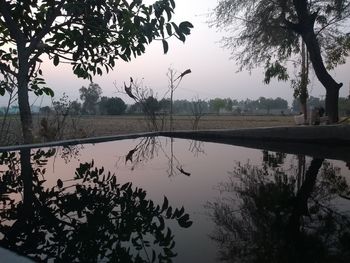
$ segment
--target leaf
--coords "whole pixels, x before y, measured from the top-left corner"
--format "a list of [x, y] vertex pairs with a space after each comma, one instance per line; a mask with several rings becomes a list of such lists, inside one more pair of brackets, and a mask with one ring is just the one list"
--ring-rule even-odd
[[54, 91], [51, 89], [47, 87], [46, 87], [42, 89], [45, 94], [51, 97], [54, 97]]
[[169, 220], [170, 219], [172, 215], [172, 207], [170, 207], [167, 209], [166, 216]]
[[162, 207], [161, 212], [165, 211], [168, 207], [169, 203], [167, 197], [164, 196], [164, 199]]
[[179, 225], [184, 228], [186, 228], [190, 227], [193, 223], [192, 221], [189, 221], [189, 216], [190, 215], [186, 214], [185, 215], [181, 217], [178, 221]]
[[171, 24], [167, 23], [166, 25], [166, 29], [169, 36], [173, 35], [172, 34], [172, 29]]
[[180, 30], [182, 34], [187, 35], [189, 35], [191, 31], [190, 28], [193, 28], [193, 26], [190, 22], [186, 21], [185, 22], [181, 22], [179, 26], [179, 30]]
[[182, 41], [183, 42], [185, 42], [186, 38], [184, 34], [179, 34], [178, 39]]
[[163, 45], [164, 54], [167, 54], [169, 47], [167, 41], [163, 39], [162, 41]]
[[174, 0], [170, 0], [171, 5], [173, 9], [174, 9], [176, 5], [175, 6], [175, 1]]
[[193, 28], [193, 27], [192, 23], [191, 23], [187, 21], [183, 21], [185, 22], [181, 22], [179, 25], [180, 30], [182, 28]]
[[63, 183], [61, 179], [58, 179], [57, 182], [58, 189], [59, 187], [61, 189], [63, 187]]
[[172, 219], [177, 218], [179, 218], [183, 215], [184, 211], [185, 211], [183, 205], [180, 210], [176, 208], [173, 214]]
[[59, 57], [57, 54], [54, 56], [53, 63], [56, 67], [59, 63]]
[[102, 71], [98, 66], [97, 68], [97, 73], [98, 75], [102, 75]]

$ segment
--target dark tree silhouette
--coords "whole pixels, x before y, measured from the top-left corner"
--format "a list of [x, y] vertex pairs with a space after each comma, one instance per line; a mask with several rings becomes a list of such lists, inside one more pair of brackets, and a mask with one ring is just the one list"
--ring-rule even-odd
[[[147, 192], [141, 188], [133, 187], [131, 183], [119, 184], [115, 175], [105, 171], [103, 167], [95, 168], [93, 163], [81, 163], [76, 170], [73, 180], [63, 181], [57, 178], [57, 185], [52, 187], [45, 187], [45, 166], [49, 158], [55, 154], [55, 149], [47, 151], [39, 150], [31, 154], [29, 149], [22, 151], [20, 156], [14, 152], [5, 152], [0, 155], [0, 164], [9, 168], [0, 173], [0, 199], [2, 206], [0, 213], [0, 230], [1, 236], [0, 245], [6, 248], [27, 256], [38, 262], [46, 262], [50, 260], [57, 262], [96, 262], [100, 261], [113, 262], [168, 262], [177, 255], [174, 251], [175, 244], [174, 235], [170, 228], [166, 226], [168, 220], [176, 220], [180, 227], [186, 228], [190, 227], [192, 223], [183, 208], [179, 209], [170, 207], [168, 198], [164, 197], [163, 205], [157, 205], [151, 200], [146, 198]], [[23, 199], [17, 196], [23, 192]], [[27, 171], [20, 171], [26, 167]]]
[[301, 185], [297, 184], [299, 173], [295, 176], [286, 174], [282, 167], [268, 166], [261, 168], [249, 164], [243, 165], [238, 165], [233, 172], [229, 182], [222, 183], [219, 187], [225, 197], [209, 205], [210, 212], [217, 227], [211, 236], [218, 244], [219, 250], [219, 258], [226, 262], [286, 262], [290, 263], [309, 262], [346, 262], [350, 260], [349, 246], [350, 242], [350, 217], [347, 212], [336, 207], [334, 201], [340, 198], [346, 200], [343, 195], [349, 196], [350, 189], [344, 177], [339, 174], [339, 170], [333, 167], [327, 162], [320, 159], [313, 159], [305, 173]]
[[[29, 91], [33, 91], [37, 95], [47, 94], [53, 96], [53, 91], [45, 85], [40, 66], [46, 54], [56, 67], [61, 63], [70, 63], [73, 71], [78, 77], [91, 79], [93, 75], [102, 75], [104, 71], [108, 71], [114, 68], [118, 59], [128, 61], [132, 58], [144, 54], [146, 46], [156, 39], [162, 40], [165, 54], [168, 49], [167, 38], [174, 36], [184, 42], [192, 27], [192, 23], [184, 22], [177, 24], [171, 21], [175, 6], [174, 0], [160, 0], [151, 5], [145, 4], [142, 0], [120, 1], [60, 0], [56, 1], [50, 0], [39, 1], [33, 0], [20, 1], [8, 0], [0, 0], [0, 73], [12, 75], [15, 79], [18, 90], [18, 97], [24, 142], [29, 143], [33, 142], [32, 119], [29, 102]], [[5, 91], [4, 87], [0, 86], [0, 94]]]
[[350, 16], [350, 0], [318, 0], [314, 1], [302, 0], [279, 0], [275, 1], [263, 0], [256, 1], [252, 0], [245, 1], [235, 0], [220, 0], [215, 10], [214, 25], [221, 28], [235, 31], [237, 33], [224, 39], [226, 46], [231, 49], [241, 66], [250, 69], [259, 65], [264, 64], [270, 77], [276, 77], [280, 79], [286, 79], [286, 67], [282, 65], [295, 54], [300, 53], [300, 43], [299, 38], [301, 37], [306, 46], [315, 74], [326, 90], [326, 111], [331, 123], [338, 122], [338, 104], [339, 90], [343, 83], [338, 83], [330, 74], [328, 69], [345, 62], [350, 50], [350, 34], [342, 26], [347, 26]]

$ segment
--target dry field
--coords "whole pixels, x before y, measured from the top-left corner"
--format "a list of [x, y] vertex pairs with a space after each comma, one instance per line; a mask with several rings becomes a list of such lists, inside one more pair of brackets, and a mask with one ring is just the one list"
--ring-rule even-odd
[[[45, 138], [43, 134], [41, 124], [42, 116], [34, 116], [34, 122], [36, 138], [36, 142], [42, 142], [50, 140], [90, 137], [136, 133], [152, 131], [147, 124], [147, 122], [143, 116], [84, 116], [73, 118], [69, 117], [65, 120], [62, 131], [55, 139]], [[228, 129], [249, 128], [262, 127], [285, 126], [290, 126], [294, 125], [293, 116], [211, 116], [202, 116], [197, 129]], [[20, 124], [18, 118], [12, 117], [9, 130], [6, 139], [3, 135], [1, 145], [20, 144]], [[193, 130], [193, 116], [174, 116], [174, 130]], [[49, 119], [49, 126], [54, 127], [56, 126], [54, 119]], [[164, 130], [169, 129], [169, 120], [167, 119], [164, 126]]]
[[[95, 136], [108, 135], [124, 134], [149, 131], [146, 120], [141, 116], [125, 116], [111, 117], [99, 116], [97, 117], [82, 117], [80, 120], [81, 127], [90, 134]], [[262, 127], [285, 126], [289, 126], [294, 125], [293, 116], [205, 116], [200, 119], [198, 129], [228, 129], [249, 128]], [[174, 130], [192, 130], [193, 124], [193, 117], [189, 116], [174, 116]], [[169, 129], [169, 120], [167, 120], [164, 126], [164, 130]]]

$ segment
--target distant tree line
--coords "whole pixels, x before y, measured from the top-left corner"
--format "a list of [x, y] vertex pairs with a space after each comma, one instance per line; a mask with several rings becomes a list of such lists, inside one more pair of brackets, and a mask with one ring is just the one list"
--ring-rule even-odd
[[[339, 116], [349, 116], [350, 114], [350, 98], [346, 97], [339, 97], [338, 102], [338, 106]], [[307, 105], [309, 109], [317, 107], [325, 107], [325, 100], [316, 97], [310, 96], [307, 101]], [[291, 108], [292, 112], [300, 112], [300, 104], [298, 100], [294, 99], [292, 103], [292, 107]]]
[[[269, 98], [261, 97], [255, 100], [248, 99], [239, 101], [235, 99], [227, 98], [216, 98], [208, 100], [201, 100], [199, 99], [190, 101], [185, 99], [173, 101], [173, 113], [179, 115], [192, 115], [199, 110], [204, 114], [231, 114], [235, 115], [250, 114], [281, 114], [296, 113], [300, 112], [299, 100], [295, 98], [290, 109], [287, 101], [279, 97], [275, 98]], [[144, 114], [145, 108], [154, 113], [165, 114], [169, 113], [170, 105], [170, 99], [163, 98], [159, 100], [154, 96], [147, 96], [143, 101], [128, 105], [120, 97], [109, 97], [101, 96], [102, 90], [98, 84], [92, 83], [87, 87], [83, 87], [79, 90], [81, 102], [76, 101], [70, 102], [70, 114], [75, 115], [111, 115], [134, 114]], [[350, 115], [350, 100], [347, 98], [339, 98], [339, 111], [340, 115]], [[324, 106], [326, 102], [322, 99], [310, 96], [307, 103], [308, 108]], [[41, 108], [40, 112], [46, 114], [53, 109], [47, 106]], [[54, 108], [59, 105], [53, 105]]]

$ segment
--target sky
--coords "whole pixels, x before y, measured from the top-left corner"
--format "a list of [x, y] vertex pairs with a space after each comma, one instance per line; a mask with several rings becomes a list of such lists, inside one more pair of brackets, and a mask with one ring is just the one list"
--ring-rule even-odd
[[[176, 0], [176, 6], [174, 18], [175, 22], [190, 21], [194, 26], [185, 43], [174, 38], [169, 41], [169, 52], [164, 55], [161, 41], [154, 41], [146, 49], [146, 53], [129, 62], [118, 61], [113, 71], [100, 77], [94, 77], [93, 82], [99, 84], [103, 91], [102, 96], [114, 97], [118, 96], [128, 103], [133, 103], [127, 96], [118, 92], [116, 87], [122, 88], [124, 82], [128, 83], [130, 76], [135, 80], [142, 81], [144, 85], [152, 89], [158, 98], [162, 98], [168, 89], [168, 79], [166, 75], [169, 68], [176, 70], [179, 74], [187, 69], [191, 69], [192, 73], [185, 76], [174, 94], [174, 100], [179, 99], [191, 100], [197, 98], [203, 99], [222, 98], [228, 98], [240, 100], [251, 99], [256, 99], [261, 96], [274, 98], [281, 97], [291, 103], [293, 92], [289, 82], [285, 83], [273, 81], [268, 85], [263, 84], [263, 69], [256, 69], [251, 72], [244, 71], [239, 72], [235, 61], [230, 58], [230, 51], [223, 48], [220, 41], [227, 33], [208, 26], [209, 14], [217, 4], [216, 0]], [[57, 101], [65, 92], [71, 100], [79, 99], [79, 88], [89, 86], [89, 81], [77, 78], [73, 74], [70, 66], [60, 64], [57, 68], [49, 61], [44, 61], [42, 67], [47, 84], [55, 91], [55, 97]], [[332, 74], [338, 82], [343, 82], [345, 86], [341, 89], [340, 96], [349, 96], [350, 76], [350, 59], [346, 64], [338, 67]], [[312, 73], [309, 89], [310, 95], [320, 97], [325, 96], [325, 90]], [[35, 105], [48, 105], [51, 100], [47, 98], [40, 98], [35, 101]], [[4, 105], [4, 97], [0, 103]], [[154, 1], [148, 0], [151, 4]]]

